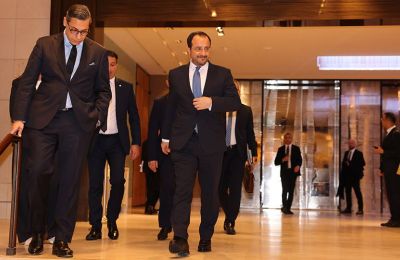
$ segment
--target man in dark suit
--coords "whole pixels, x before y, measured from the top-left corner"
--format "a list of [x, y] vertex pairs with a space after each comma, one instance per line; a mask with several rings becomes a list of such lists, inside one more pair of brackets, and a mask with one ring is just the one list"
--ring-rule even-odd
[[145, 140], [142, 145], [142, 170], [145, 175], [146, 179], [146, 195], [145, 210], [144, 214], [151, 215], [157, 214], [158, 210], [154, 208], [159, 198], [160, 186], [160, 175], [158, 170], [153, 171], [149, 166], [148, 147], [148, 140]]
[[[236, 235], [235, 226], [235, 222], [239, 213], [243, 178], [245, 169], [245, 165], [248, 158], [247, 147], [251, 150], [252, 158], [253, 163], [257, 161], [257, 146], [253, 126], [253, 116], [251, 107], [241, 104], [239, 110], [232, 112], [227, 112], [226, 140], [227, 150], [224, 154], [221, 179], [219, 186], [219, 192], [220, 202], [225, 214], [224, 229], [227, 234], [232, 235]], [[240, 83], [235, 80], [235, 86], [240, 96]]]
[[[76, 210], [82, 166], [88, 150], [90, 140], [96, 126], [100, 126], [106, 121], [108, 104], [111, 97], [108, 75], [108, 63], [106, 50], [95, 42], [87, 38], [91, 17], [89, 9], [83, 5], [72, 5], [68, 10], [64, 19], [65, 29], [63, 33], [39, 38], [31, 54], [24, 72], [21, 77], [15, 97], [15, 104], [13, 114], [13, 122], [11, 133], [21, 135], [24, 128], [29, 147], [27, 158], [27, 169], [32, 176], [30, 194], [32, 230], [33, 238], [28, 249], [29, 253], [35, 255], [43, 253], [43, 234], [45, 230], [46, 207], [50, 176], [56, 171], [58, 175], [59, 186], [55, 212], [55, 240], [52, 253], [60, 257], [72, 257], [73, 253], [68, 244], [72, 239], [76, 218]], [[43, 77], [39, 88], [35, 91], [35, 84], [40, 73]], [[56, 153], [58, 158], [55, 165]]]
[[161, 135], [166, 108], [168, 100], [168, 93], [160, 98], [154, 101], [149, 120], [148, 141], [148, 167], [154, 172], [158, 171], [160, 175], [160, 191], [159, 196], [160, 202], [158, 219], [160, 230], [157, 236], [158, 241], [167, 239], [168, 235], [172, 230], [171, 217], [174, 189], [174, 175], [173, 166], [170, 155], [164, 154], [161, 149]]
[[172, 222], [174, 237], [169, 246], [170, 252], [180, 255], [189, 255], [188, 236], [187, 230], [190, 220], [190, 213], [193, 189], [197, 171], [201, 188], [201, 209], [200, 240], [198, 248], [199, 253], [211, 251], [211, 239], [218, 216], [219, 207], [218, 196], [218, 188], [222, 167], [223, 154], [226, 149], [225, 138], [225, 112], [238, 110], [240, 106], [240, 99], [234, 85], [232, 75], [228, 69], [212, 64], [208, 62], [211, 40], [205, 32], [194, 32], [189, 35], [187, 41], [190, 57], [190, 63], [171, 70], [169, 74], [170, 94], [168, 99], [166, 116], [162, 134], [162, 151], [167, 154], [172, 150], [171, 157], [174, 164], [175, 178], [175, 191], [173, 203]]
[[[140, 150], [140, 121], [132, 84], [120, 79], [116, 78], [116, 74], [118, 63], [118, 56], [115, 52], [108, 50], [107, 52], [109, 68], [109, 74], [112, 97], [108, 109], [108, 114], [105, 131], [100, 129], [93, 137], [92, 144], [88, 156], [89, 178], [89, 221], [91, 225], [90, 232], [86, 235], [86, 240], [94, 240], [101, 239], [102, 235], [102, 214], [103, 210], [102, 203], [104, 172], [106, 161], [108, 162], [110, 169], [110, 180], [111, 188], [107, 208], [107, 217], [108, 237], [113, 240], [118, 239], [119, 233], [116, 222], [119, 216], [122, 201], [124, 193], [124, 186], [125, 180], [124, 175], [125, 159], [128, 154], [130, 159], [134, 160], [139, 156]], [[130, 135], [127, 124], [127, 118], [129, 117]]]
[[279, 148], [274, 162], [275, 165], [280, 165], [280, 174], [282, 185], [282, 206], [281, 211], [285, 214], [293, 214], [291, 209], [297, 177], [300, 176], [300, 168], [302, 164], [302, 158], [300, 148], [292, 143], [292, 134], [287, 132], [284, 136], [284, 145]]
[[389, 204], [391, 216], [389, 221], [381, 224], [381, 226], [390, 227], [400, 227], [400, 173], [399, 169], [400, 157], [400, 133], [396, 126], [396, 118], [394, 114], [390, 112], [383, 113], [383, 115], [381, 120], [385, 135], [381, 146], [375, 147], [375, 152], [381, 155], [381, 160], [380, 169], [381, 173], [384, 177], [387, 191], [387, 197]]
[[349, 150], [345, 152], [342, 162], [342, 166], [339, 179], [340, 179], [345, 188], [346, 196], [346, 208], [341, 213], [347, 214], [351, 214], [352, 210], [352, 190], [353, 188], [357, 198], [358, 206], [358, 211], [355, 213], [358, 215], [363, 215], [363, 200], [360, 185], [360, 181], [364, 175], [363, 172], [365, 164], [364, 158], [362, 152], [356, 149], [356, 141], [351, 139], [348, 142]]

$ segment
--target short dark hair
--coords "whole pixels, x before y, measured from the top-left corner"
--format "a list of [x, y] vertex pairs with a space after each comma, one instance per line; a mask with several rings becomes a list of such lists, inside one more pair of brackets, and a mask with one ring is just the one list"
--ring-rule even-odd
[[91, 13], [90, 13], [89, 9], [86, 5], [78, 4], [74, 4], [69, 7], [66, 13], [66, 18], [67, 22], [70, 22], [71, 18], [75, 18], [81, 20], [85, 20], [90, 19], [90, 23], [92, 23]]
[[210, 47], [211, 45], [211, 39], [205, 32], [201, 31], [198, 31], [190, 33], [187, 39], [187, 45], [190, 49], [192, 46], [192, 41], [195, 36], [206, 37], [207, 37], [210, 43]]
[[112, 57], [116, 59], [118, 63], [118, 56], [116, 52], [115, 54], [115, 52], [111, 50], [107, 50], [107, 55], [108, 57]]
[[384, 113], [385, 119], [388, 119], [390, 121], [394, 124], [396, 123], [396, 117], [394, 113], [390, 112], [386, 112]]

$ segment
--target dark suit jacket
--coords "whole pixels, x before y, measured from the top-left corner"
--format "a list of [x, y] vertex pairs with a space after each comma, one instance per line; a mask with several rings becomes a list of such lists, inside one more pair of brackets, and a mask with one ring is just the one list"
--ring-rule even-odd
[[169, 75], [170, 93], [167, 105], [167, 110], [162, 131], [162, 139], [170, 139], [170, 146], [171, 150], [179, 150], [183, 148], [191, 137], [197, 123], [199, 141], [203, 153], [209, 153], [222, 152], [226, 150], [225, 137], [226, 124], [225, 119], [225, 112], [238, 110], [240, 106], [240, 99], [236, 90], [230, 70], [213, 64], [209, 63], [207, 77], [203, 93], [203, 96], [212, 97], [212, 106], [211, 111], [207, 109], [198, 111], [194, 108], [193, 103], [194, 98], [190, 84], [189, 77], [189, 64], [181, 66], [170, 71]]
[[240, 109], [238, 110], [236, 115], [235, 134], [237, 144], [239, 153], [243, 160], [247, 159], [247, 144], [252, 153], [252, 156], [257, 156], [257, 145], [254, 132], [253, 120], [253, 116], [252, 112], [251, 107], [241, 104]]
[[161, 161], [164, 156], [161, 150], [161, 133], [163, 125], [163, 121], [165, 117], [165, 113], [167, 105], [168, 94], [154, 101], [149, 120], [148, 139], [148, 157], [149, 161], [154, 161], [152, 160]]
[[10, 94], [9, 111], [10, 117], [11, 119], [14, 118], [13, 111], [14, 111], [16, 90], [17, 90], [18, 86], [21, 76], [19, 76], [12, 81], [12, 85]]
[[[141, 141], [140, 120], [135, 97], [132, 84], [123, 80], [116, 78], [115, 82], [116, 108], [116, 117], [117, 121], [118, 133], [120, 140], [126, 154], [129, 154], [131, 144], [140, 145]], [[131, 143], [129, 139], [129, 132], [127, 124], [127, 115], [129, 120]]]
[[[43, 37], [38, 40], [30, 56], [25, 70], [21, 77], [15, 98], [16, 105], [13, 108], [13, 120], [21, 120], [26, 121], [26, 126], [37, 129], [41, 129], [47, 126], [59, 109], [64, 108], [68, 92], [69, 92], [73, 108], [73, 111], [80, 125], [83, 130], [89, 132], [94, 130], [98, 120], [103, 123], [106, 121], [108, 105], [111, 97], [111, 93], [109, 85], [108, 66], [108, 61], [106, 50], [98, 44], [87, 37], [84, 41], [80, 63], [74, 76], [71, 80], [66, 70], [66, 64], [64, 50], [64, 43], [63, 32], [59, 34]], [[35, 84], [38, 78], [39, 74], [42, 74], [42, 82], [40, 87], [36, 91]]]
[[363, 171], [364, 171], [365, 161], [362, 152], [356, 149], [353, 154], [352, 158], [349, 164], [347, 162], [349, 151], [346, 151], [343, 158], [342, 163], [341, 174], [340, 179], [343, 178], [343, 180], [353, 180], [360, 179], [364, 176]]
[[[286, 162], [282, 162], [283, 157], [285, 157], [285, 144], [278, 149], [274, 163], [276, 165], [280, 165], [280, 172], [282, 177], [282, 174], [287, 172], [288, 168], [288, 163]], [[293, 144], [292, 143], [291, 156], [291, 169], [294, 174], [293, 170], [295, 166], [301, 166], [302, 164], [302, 160], [301, 151], [299, 147]], [[299, 175], [300, 175], [300, 171], [299, 173], [295, 173]]]
[[386, 174], [396, 174], [397, 170], [399, 166], [400, 158], [400, 132], [395, 128], [383, 139], [382, 144], [381, 146], [384, 151], [384, 152], [381, 156], [381, 161], [380, 168], [381, 172], [382, 172]]

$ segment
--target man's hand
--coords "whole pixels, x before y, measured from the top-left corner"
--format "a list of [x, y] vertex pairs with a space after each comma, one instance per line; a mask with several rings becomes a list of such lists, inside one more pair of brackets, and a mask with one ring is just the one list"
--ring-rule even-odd
[[258, 156], [253, 156], [252, 159], [253, 164], [256, 163], [258, 158], [256, 157]]
[[148, 167], [149, 167], [151, 171], [156, 172], [158, 167], [158, 161], [154, 160], [153, 161], [149, 161], [148, 163]]
[[17, 120], [13, 122], [10, 133], [14, 135], [18, 135], [20, 137], [22, 136], [23, 128], [24, 130], [24, 125], [23, 121]]
[[384, 175], [384, 174], [381, 170], [378, 175], [381, 177], [385, 176]]
[[294, 168], [294, 172], [297, 173], [301, 172], [300, 171], [300, 166], [295, 166]]
[[289, 158], [289, 157], [287, 154], [284, 158], [283, 156], [282, 162], [287, 162]]
[[212, 105], [212, 99], [209, 97], [201, 97], [193, 99], [193, 104], [196, 109], [196, 110], [200, 110], [209, 109]]
[[129, 156], [132, 161], [138, 158], [138, 157], [140, 153], [140, 149], [139, 145], [131, 145], [130, 152]]
[[384, 153], [384, 149], [383, 151], [382, 147], [379, 146], [375, 148], [374, 151], [375, 153], [379, 154], [383, 154]]
[[168, 155], [170, 153], [169, 142], [162, 142], [161, 144], [161, 148], [164, 154]]

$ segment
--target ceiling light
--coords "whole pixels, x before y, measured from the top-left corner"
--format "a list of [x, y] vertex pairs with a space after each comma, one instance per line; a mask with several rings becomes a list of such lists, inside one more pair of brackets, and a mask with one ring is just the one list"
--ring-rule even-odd
[[222, 27], [216, 27], [217, 35], [221, 37], [224, 36], [224, 31]]
[[217, 17], [217, 13], [216, 10], [211, 10], [211, 17]]
[[317, 65], [320, 71], [321, 70], [373, 70], [379, 71], [386, 70], [400, 70], [400, 56], [317, 56]]

